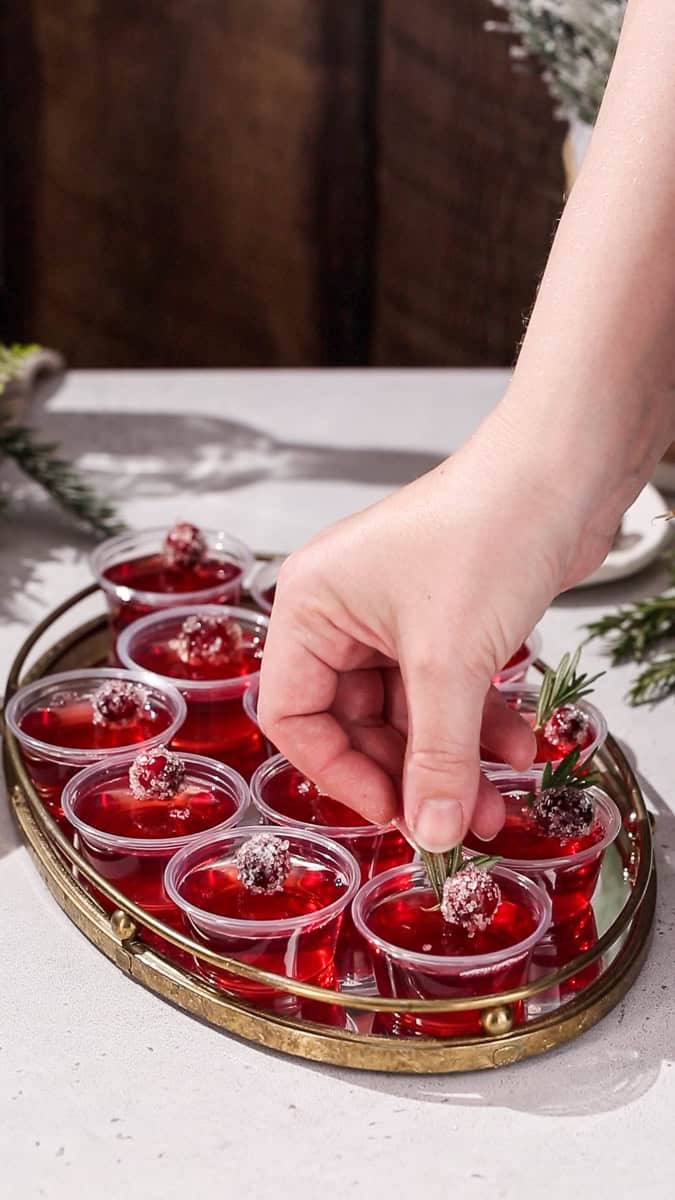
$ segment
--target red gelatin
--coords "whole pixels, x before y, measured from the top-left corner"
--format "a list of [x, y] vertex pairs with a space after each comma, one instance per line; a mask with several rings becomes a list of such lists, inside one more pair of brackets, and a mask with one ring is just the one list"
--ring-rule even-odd
[[[399, 998], [464, 999], [518, 987], [525, 981], [532, 949], [547, 928], [551, 907], [544, 893], [532, 883], [499, 866], [492, 870], [501, 892], [501, 901], [488, 928], [470, 935], [458, 925], [446, 923], [436, 906], [435, 898], [421, 867], [411, 866], [394, 870], [367, 885], [359, 894], [353, 908], [355, 923], [370, 945], [379, 994]], [[425, 1014], [407, 1013], [377, 1014], [373, 1031], [398, 1036], [437, 1036], [476, 1035], [482, 1033], [480, 1011], [468, 1009], [462, 1012]], [[515, 1021], [522, 1021], [522, 1004], [514, 1007]]]
[[[64, 792], [63, 804], [67, 820], [76, 832], [78, 847], [82, 855], [99, 873], [126, 896], [174, 928], [182, 928], [178, 911], [164, 890], [163, 877], [167, 862], [178, 850], [208, 830], [221, 832], [241, 819], [248, 800], [247, 786], [237, 773], [220, 763], [195, 756], [185, 756], [185, 780], [180, 792], [168, 798], [137, 797], [129, 784], [129, 772], [135, 758], [128, 756], [122, 761], [99, 763], [73, 779]], [[117, 906], [92, 888], [97, 899], [108, 912]], [[146, 932], [145, 938], [152, 944], [158, 939]], [[161, 948], [172, 952], [164, 943]]]
[[[20, 742], [24, 762], [39, 796], [52, 816], [62, 824], [61, 794], [67, 782], [81, 769], [110, 756], [119, 756], [134, 746], [149, 748], [172, 736], [185, 717], [185, 705], [178, 692], [172, 687], [152, 686], [138, 674], [109, 669], [93, 670], [60, 673], [19, 690], [9, 703], [5, 714], [8, 725]], [[135, 685], [140, 703], [134, 716], [130, 707], [119, 711], [119, 719], [101, 719], [100, 692], [117, 683]], [[104, 710], [114, 717], [114, 709], [104, 705]]]
[[[594, 802], [593, 822], [588, 832], [571, 837], [555, 836], [543, 831], [532, 808], [526, 801], [526, 793], [536, 791], [541, 783], [541, 775], [533, 772], [519, 776], [507, 772], [488, 776], [504, 797], [506, 814], [504, 826], [489, 844], [489, 852], [499, 856], [505, 865], [528, 876], [545, 887], [551, 897], [554, 923], [561, 924], [585, 910], [591, 899], [596, 886], [605, 849], [616, 838], [621, 826], [621, 819], [615, 804], [598, 788], [587, 789], [586, 796]], [[465, 847], [483, 854], [487, 846], [470, 830], [465, 839]]]
[[[602, 715], [594, 705], [585, 700], [579, 703], [577, 707], [588, 719], [588, 728], [581, 740], [566, 739], [556, 732], [555, 742], [548, 740], [544, 727], [535, 731], [537, 749], [536, 754], [535, 767], [542, 766], [547, 762], [558, 763], [574, 748], [580, 751], [580, 764], [588, 761], [604, 741], [607, 733], [606, 723]], [[518, 684], [507, 684], [500, 689], [502, 694], [512, 708], [516, 709], [529, 724], [534, 726], [538, 695], [537, 690]], [[505, 768], [506, 764], [487, 746], [481, 746], [481, 762], [484, 769], [498, 771]]]
[[[242, 844], [260, 832], [260, 827], [251, 827], [211, 840], [202, 838], [199, 845], [177, 855], [167, 869], [165, 880], [168, 893], [182, 909], [190, 935], [220, 953], [259, 968], [335, 991], [337, 984], [334, 955], [341, 918], [358, 887], [358, 867], [352, 858], [340, 847], [312, 833], [281, 827], [265, 831], [289, 841], [290, 866], [281, 890], [268, 893], [255, 892], [243, 885], [234, 859]], [[247, 1003], [285, 1014], [335, 1022], [335, 1015], [323, 1010], [332, 1007], [314, 1002], [308, 1010], [306, 1001], [195, 960], [196, 970], [225, 991]]]
[[[149, 670], [157, 677], [176, 686], [184, 697], [187, 707], [186, 719], [170, 744], [175, 751], [198, 753], [226, 761], [247, 778], [268, 755], [259, 730], [243, 709], [243, 695], [252, 682], [258, 678], [267, 626], [266, 618], [242, 609], [211, 606], [197, 609], [177, 608], [154, 614], [124, 631], [118, 642], [118, 652], [124, 664]], [[219, 652], [214, 663], [207, 655], [186, 655], [181, 635], [185, 619], [193, 615], [232, 619], [242, 628], [241, 647], [226, 660]]]
[[284, 559], [279, 558], [261, 564], [251, 579], [250, 590], [257, 607], [267, 614], [271, 613], [275, 597], [277, 580]]
[[[391, 868], [411, 861], [414, 849], [394, 826], [375, 826], [353, 810], [320, 792], [315, 785], [299, 772], [280, 754], [262, 764], [251, 781], [252, 799], [268, 824], [292, 823], [304, 828], [312, 827], [346, 847], [359, 864], [362, 883]], [[351, 985], [372, 978], [372, 969], [367, 948], [354, 926], [351, 915], [347, 911], [343, 919], [336, 955], [336, 965], [341, 983]]]
[[[554, 926], [536, 947], [533, 953], [529, 979], [534, 980], [565, 966], [594, 946], [599, 938], [593, 909], [589, 906], [579, 911], [575, 918], [560, 926]], [[572, 999], [598, 979], [602, 970], [602, 959], [597, 959], [549, 991], [537, 994], [534, 1001], [539, 1009], [548, 1010]]]
[[151, 529], [107, 539], [92, 555], [92, 567], [106, 595], [113, 632], [118, 633], [129, 624], [154, 611], [186, 602], [212, 604], [237, 603], [240, 597], [242, 576], [254, 561], [251, 551], [235, 538], [222, 532], [198, 530], [190, 543], [178, 535], [180, 531], [194, 528], [186, 524], [173, 530]]

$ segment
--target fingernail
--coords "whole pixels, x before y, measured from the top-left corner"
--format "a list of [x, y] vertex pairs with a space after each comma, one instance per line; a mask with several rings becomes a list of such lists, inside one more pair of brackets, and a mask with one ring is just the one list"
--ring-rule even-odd
[[426, 802], [422, 805], [415, 822], [415, 836], [420, 847], [431, 852], [442, 852], [452, 848], [461, 841], [463, 824], [463, 813], [460, 804], [453, 800], [434, 799]]

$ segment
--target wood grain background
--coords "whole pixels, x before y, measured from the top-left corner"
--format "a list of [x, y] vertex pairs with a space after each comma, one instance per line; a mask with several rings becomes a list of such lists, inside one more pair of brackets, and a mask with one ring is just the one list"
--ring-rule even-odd
[[511, 362], [545, 259], [562, 196], [560, 148], [564, 132], [535, 73], [514, 73], [505, 38], [485, 34], [483, 24], [496, 10], [479, 0], [206, 0], [70, 0], [66, 10], [52, 0], [5, 0], [1, 18], [0, 66], [3, 81], [1, 313], [4, 337], [34, 338], [63, 349], [72, 365], [496, 365]]

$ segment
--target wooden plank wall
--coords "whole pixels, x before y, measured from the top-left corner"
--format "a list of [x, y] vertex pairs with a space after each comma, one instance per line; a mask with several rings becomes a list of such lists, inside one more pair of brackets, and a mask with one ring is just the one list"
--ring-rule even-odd
[[510, 362], [542, 268], [562, 193], [560, 146], [564, 129], [552, 121], [550, 104], [535, 74], [514, 75], [504, 40], [484, 33], [482, 22], [495, 11], [483, 0], [228, 0], [70, 0], [66, 11], [52, 0], [4, 0], [0, 57], [5, 96], [2, 178], [3, 336], [32, 337], [62, 348], [73, 365], [390, 365], [497, 364]]

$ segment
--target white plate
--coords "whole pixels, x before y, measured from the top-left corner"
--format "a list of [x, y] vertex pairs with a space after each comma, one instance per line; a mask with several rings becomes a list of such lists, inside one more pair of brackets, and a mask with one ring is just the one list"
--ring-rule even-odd
[[659, 556], [670, 536], [669, 521], [659, 519], [671, 506], [650, 483], [643, 490], [625, 514], [617, 546], [611, 550], [602, 564], [594, 573], [576, 586], [583, 587], [606, 583], [636, 574]]

